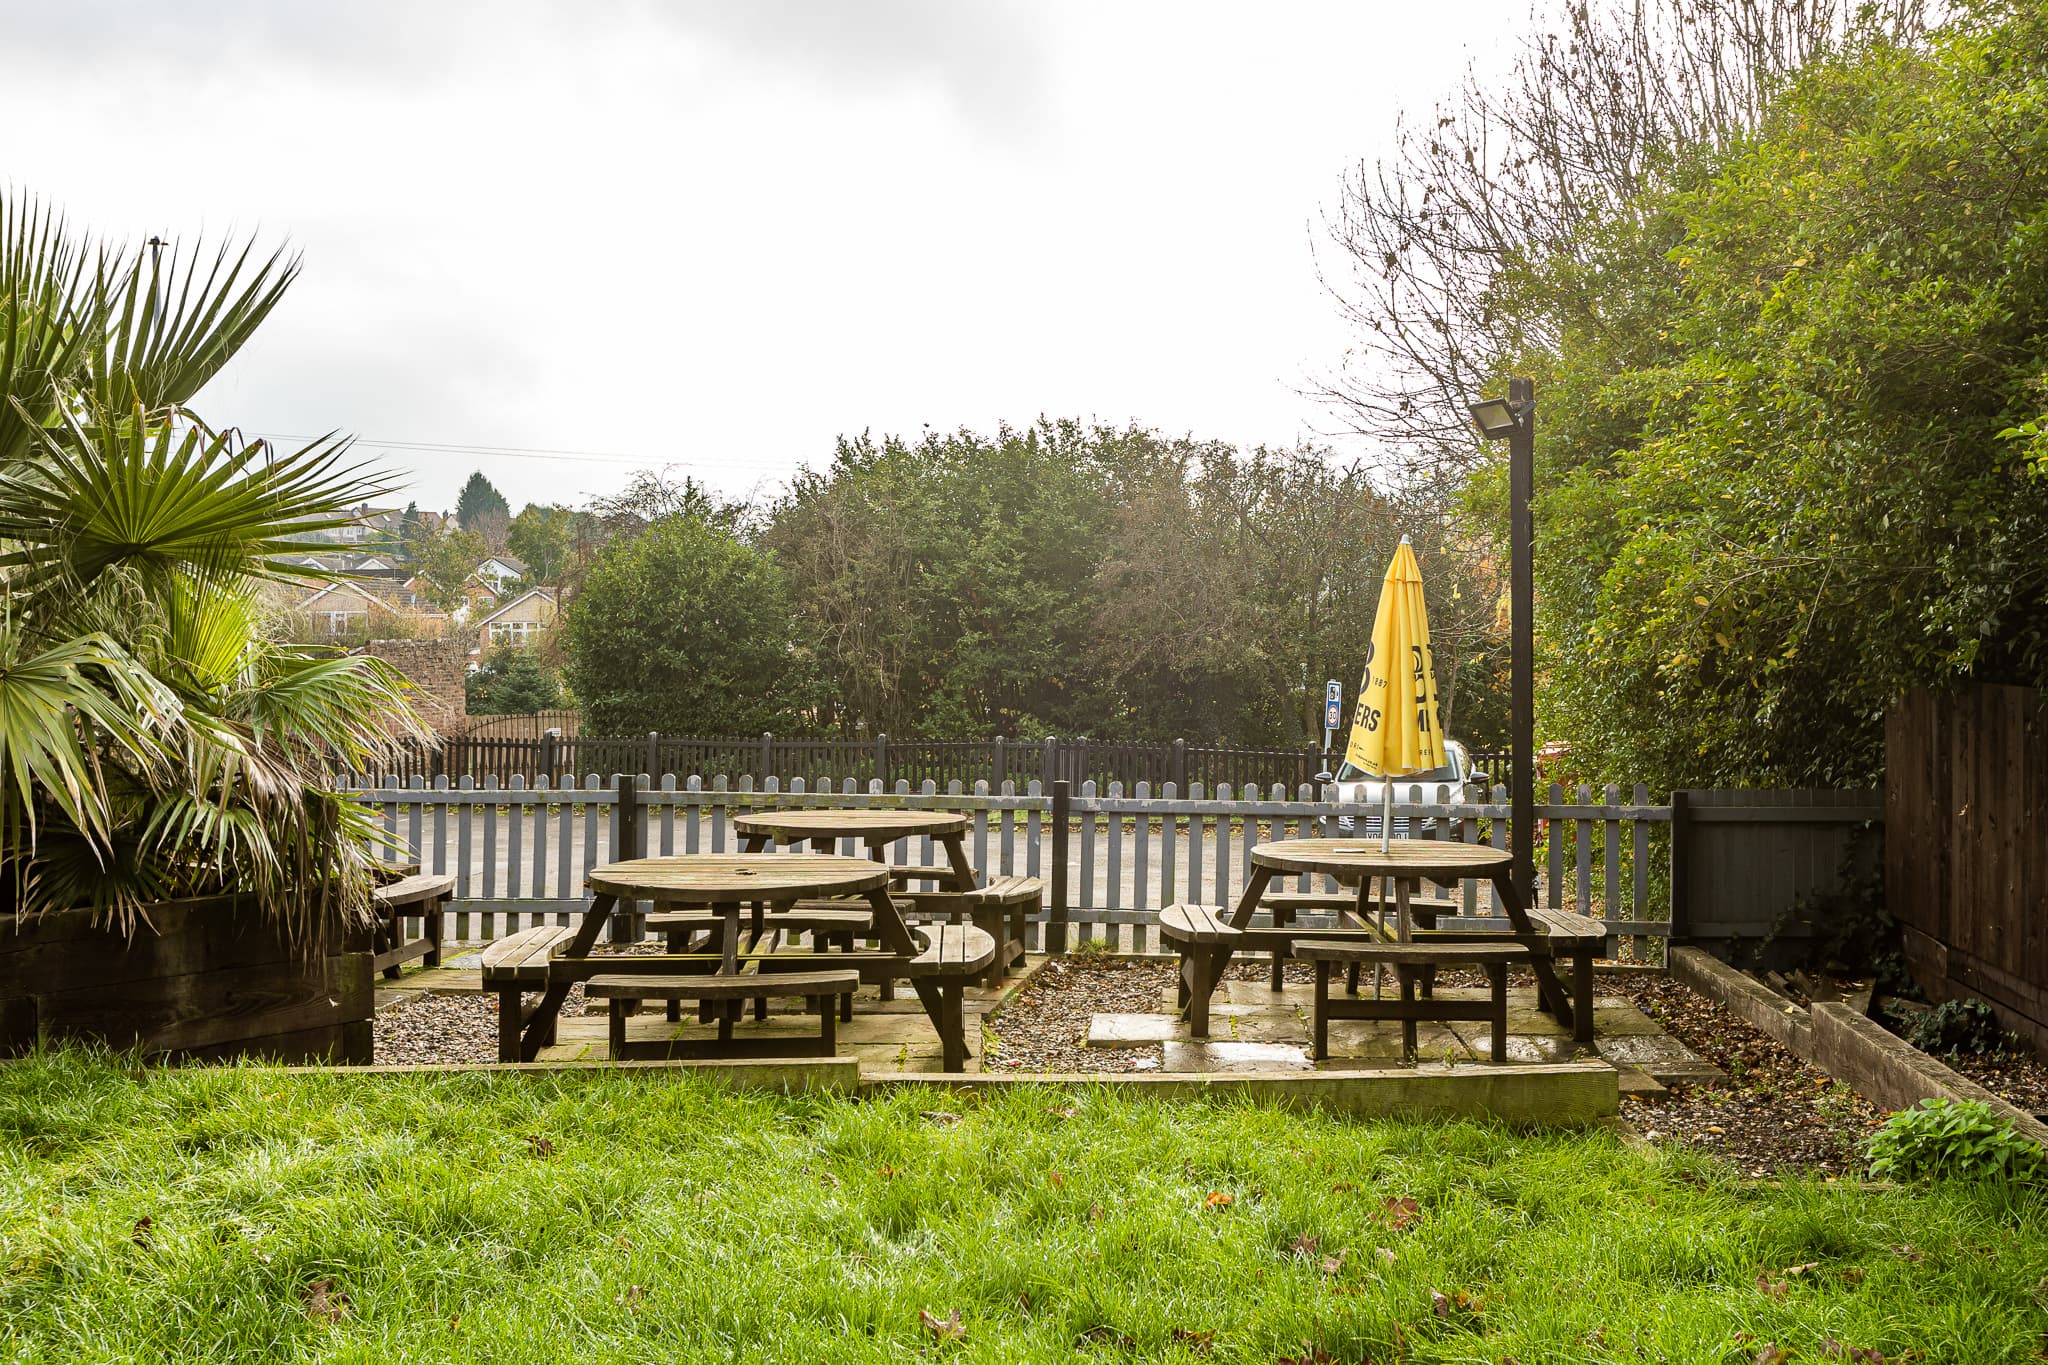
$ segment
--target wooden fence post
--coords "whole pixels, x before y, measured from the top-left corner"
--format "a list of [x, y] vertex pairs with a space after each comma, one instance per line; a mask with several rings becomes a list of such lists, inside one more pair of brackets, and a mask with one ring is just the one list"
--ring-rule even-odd
[[[610, 844], [611, 861], [625, 861], [640, 857], [638, 817], [639, 809], [637, 775], [619, 773], [614, 775], [615, 799]], [[644, 918], [638, 908], [638, 901], [618, 901], [612, 914], [609, 929], [610, 941], [619, 943], [638, 942], [644, 937]]]
[[1187, 759], [1187, 746], [1184, 738], [1177, 738], [1173, 743], [1171, 776], [1170, 780], [1176, 784], [1176, 793], [1185, 798], [1188, 788]]
[[1691, 911], [1688, 885], [1691, 869], [1691, 857], [1689, 821], [1689, 791], [1675, 788], [1670, 795], [1670, 823], [1671, 833], [1669, 931], [1670, 942], [1677, 945], [1691, 938]]
[[773, 768], [772, 756], [773, 742], [773, 732], [764, 731], [761, 737], [758, 770], [756, 776], [757, 787], [765, 787], [766, 779], [771, 775]]
[[1048, 791], [1052, 790], [1053, 784], [1059, 780], [1058, 769], [1058, 742], [1056, 737], [1048, 735], [1043, 742], [1043, 756], [1042, 779]]
[[999, 794], [1007, 775], [1006, 739], [999, 734], [994, 740], [994, 759], [991, 792]]
[[882, 790], [887, 791], [889, 782], [889, 745], [887, 733], [878, 733], [874, 742], [874, 776], [882, 785]]
[[660, 772], [658, 754], [659, 732], [648, 732], [646, 743], [646, 760], [643, 772], [652, 779], [658, 779]]
[[[1067, 951], [1068, 916], [1068, 873], [1070, 806], [1070, 783], [1062, 778], [1051, 783], [1052, 879], [1046, 939], [1047, 954], [1059, 954]], [[1052, 741], [1047, 739], [1049, 757]]]

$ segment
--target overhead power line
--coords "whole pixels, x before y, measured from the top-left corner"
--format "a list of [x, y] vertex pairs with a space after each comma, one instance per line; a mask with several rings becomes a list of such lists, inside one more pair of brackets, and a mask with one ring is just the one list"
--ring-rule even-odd
[[[447, 454], [555, 461], [568, 459], [654, 467], [671, 465], [689, 468], [738, 468], [778, 470], [783, 467], [740, 458], [705, 461], [671, 457], [639, 456], [621, 452], [590, 451], [560, 448], [521, 448], [469, 443], [429, 442], [356, 437], [354, 445], [373, 449], [433, 454]], [[253, 433], [271, 441], [306, 444], [324, 437], [272, 432]]]

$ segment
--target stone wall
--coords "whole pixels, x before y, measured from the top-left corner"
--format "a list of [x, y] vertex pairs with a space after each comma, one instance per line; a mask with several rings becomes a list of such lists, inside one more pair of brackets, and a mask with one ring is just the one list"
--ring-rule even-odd
[[467, 725], [466, 680], [469, 657], [466, 638], [458, 634], [454, 638], [427, 640], [372, 640], [362, 652], [387, 661], [416, 685], [415, 706], [423, 720], [440, 735], [461, 733]]

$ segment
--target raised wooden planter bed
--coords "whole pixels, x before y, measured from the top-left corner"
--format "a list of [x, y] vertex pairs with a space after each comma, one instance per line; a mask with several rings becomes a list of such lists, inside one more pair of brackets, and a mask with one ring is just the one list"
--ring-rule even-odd
[[0, 916], [0, 1055], [17, 1054], [41, 1042], [94, 1041], [167, 1059], [212, 1060], [251, 1054], [288, 1061], [371, 1062], [374, 966], [367, 931], [329, 931], [320, 942], [289, 941], [274, 922], [230, 896], [161, 903], [131, 937], [94, 923], [89, 911], [65, 911], [23, 922]]

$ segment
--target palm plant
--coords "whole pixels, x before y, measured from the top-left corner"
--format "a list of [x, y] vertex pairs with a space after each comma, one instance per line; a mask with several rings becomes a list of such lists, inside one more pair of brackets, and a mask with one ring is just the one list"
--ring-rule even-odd
[[87, 907], [128, 930], [154, 900], [237, 892], [298, 930], [363, 912], [379, 833], [367, 811], [335, 793], [327, 776], [336, 761], [361, 769], [394, 744], [421, 735], [404, 679], [379, 661], [279, 642], [267, 628], [259, 588], [303, 574], [279, 557], [305, 548], [292, 538], [347, 523], [346, 506], [383, 490], [333, 436], [288, 453], [209, 425], [186, 405], [268, 317], [298, 271], [296, 259], [223, 247], [209, 256], [156, 243], [128, 254], [81, 239], [25, 195], [0, 199], [0, 708], [0, 914]]

